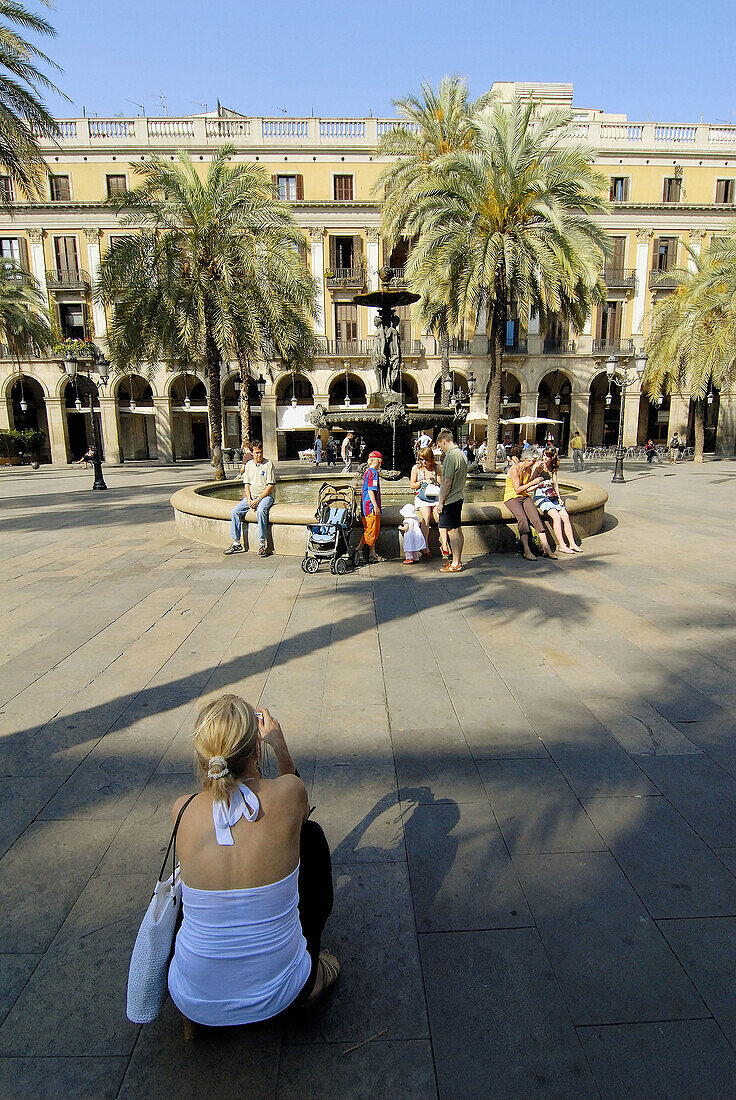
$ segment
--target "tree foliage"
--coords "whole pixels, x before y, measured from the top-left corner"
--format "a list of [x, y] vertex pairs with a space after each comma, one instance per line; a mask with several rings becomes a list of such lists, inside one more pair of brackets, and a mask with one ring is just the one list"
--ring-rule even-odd
[[221, 449], [222, 419], [220, 381], [223, 362], [257, 360], [269, 349], [271, 357], [310, 359], [313, 339], [309, 319], [314, 315], [315, 285], [298, 251], [305, 238], [295, 224], [288, 204], [279, 200], [264, 167], [251, 163], [229, 164], [235, 149], [225, 146], [214, 157], [203, 180], [187, 152], [180, 152], [174, 164], [156, 156], [131, 167], [142, 181], [138, 187], [110, 200], [122, 216], [124, 226], [140, 230], [120, 237], [101, 262], [98, 289], [99, 300], [114, 307], [109, 336], [111, 361], [123, 371], [162, 360], [189, 369], [201, 368], [209, 383], [208, 405], [213, 461], [218, 479], [224, 478]]
[[[36, 15], [16, 0], [0, 0], [0, 167], [9, 175], [26, 198], [32, 199], [42, 192], [46, 176], [46, 169], [38, 139], [42, 137], [58, 138], [60, 128], [40, 99], [40, 92], [50, 92], [61, 94], [40, 66], [58, 67], [49, 57], [23, 36], [28, 32], [47, 37], [55, 37], [56, 31], [46, 20]], [[48, 8], [48, 0], [40, 0]]]
[[736, 224], [723, 239], [713, 239], [707, 257], [702, 259], [688, 248], [692, 270], [667, 271], [667, 278], [675, 280], [675, 289], [656, 302], [651, 315], [650, 331], [646, 346], [648, 359], [642, 387], [652, 399], [661, 394], [679, 394], [692, 400], [695, 407], [695, 459], [702, 462], [707, 395], [713, 387], [722, 390], [731, 388], [736, 380]]

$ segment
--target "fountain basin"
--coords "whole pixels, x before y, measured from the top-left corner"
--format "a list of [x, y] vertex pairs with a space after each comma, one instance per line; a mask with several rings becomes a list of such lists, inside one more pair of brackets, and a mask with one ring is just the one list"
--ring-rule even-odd
[[[223, 491], [239, 490], [238, 483], [213, 482], [179, 489], [171, 498], [176, 528], [180, 535], [194, 542], [223, 549], [230, 545], [230, 514], [235, 501], [222, 496]], [[503, 503], [498, 501], [465, 501], [462, 515], [466, 557], [488, 553], [513, 551], [516, 545], [515, 519]], [[314, 522], [315, 503], [319, 486], [324, 480], [349, 483], [352, 478], [328, 477], [316, 476], [279, 480], [276, 493], [286, 492], [290, 484], [302, 486], [307, 482], [314, 484], [311, 503], [275, 503], [270, 512], [270, 531], [274, 553], [303, 556], [305, 546], [305, 525]], [[598, 485], [578, 480], [560, 486], [578, 538], [585, 538], [600, 532], [604, 519], [604, 508], [609, 495]], [[381, 531], [377, 547], [378, 553], [387, 558], [400, 558], [399, 525], [401, 521], [400, 504], [388, 504], [383, 507]], [[501, 497], [504, 478], [501, 474], [468, 478], [468, 488], [490, 483]], [[243, 526], [246, 549], [258, 548], [254, 514], [250, 512]], [[431, 527], [430, 549], [438, 550], [437, 528]], [[405, 499], [411, 501], [412, 495], [407, 492]]]

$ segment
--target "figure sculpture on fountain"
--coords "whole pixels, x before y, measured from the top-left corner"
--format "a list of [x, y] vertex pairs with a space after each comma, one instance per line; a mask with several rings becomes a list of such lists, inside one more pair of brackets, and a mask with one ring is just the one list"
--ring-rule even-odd
[[392, 312], [385, 323], [378, 314], [374, 321], [375, 328], [374, 341], [371, 359], [376, 375], [379, 392], [385, 395], [400, 393], [401, 387], [401, 374], [402, 354], [399, 316]]

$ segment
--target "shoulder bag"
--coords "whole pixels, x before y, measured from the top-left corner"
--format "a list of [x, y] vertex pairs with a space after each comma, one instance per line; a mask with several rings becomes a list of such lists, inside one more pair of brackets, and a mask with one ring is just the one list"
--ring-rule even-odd
[[[180, 871], [176, 857], [176, 835], [183, 812], [196, 795], [191, 795], [182, 807], [177, 817], [154, 892], [139, 929], [131, 956], [127, 987], [127, 1018], [135, 1023], [150, 1023], [158, 1017], [166, 994], [168, 966], [181, 903], [181, 888]], [[164, 878], [170, 852], [172, 852], [172, 868], [170, 877]]]

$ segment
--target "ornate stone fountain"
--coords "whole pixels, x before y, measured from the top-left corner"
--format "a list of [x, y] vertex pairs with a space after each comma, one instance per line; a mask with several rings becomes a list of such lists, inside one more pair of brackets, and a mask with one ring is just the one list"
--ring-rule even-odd
[[384, 267], [378, 272], [382, 289], [356, 295], [353, 300], [356, 304], [376, 308], [374, 343], [371, 358], [379, 388], [368, 408], [344, 408], [337, 411], [330, 411], [318, 404], [309, 418], [317, 428], [353, 430], [367, 442], [368, 450], [377, 449], [384, 455], [383, 477], [397, 478], [408, 473], [414, 461], [413, 436], [417, 431], [441, 428], [454, 428], [465, 420], [465, 412], [454, 407], [438, 407], [408, 410], [403, 402], [401, 381], [403, 361], [399, 319], [396, 313], [397, 307], [414, 303], [420, 296], [407, 290], [392, 290], [390, 284], [394, 275], [391, 267]]

